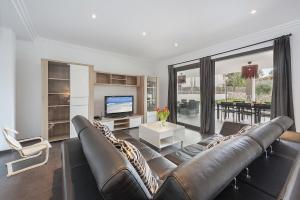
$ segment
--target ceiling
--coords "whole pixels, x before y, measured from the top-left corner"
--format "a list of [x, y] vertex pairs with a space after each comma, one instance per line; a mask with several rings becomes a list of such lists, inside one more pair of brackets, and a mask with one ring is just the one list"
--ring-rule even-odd
[[[210, 46], [214, 44], [228, 40], [300, 18], [300, 0], [222, 0], [149, 0], [43, 0], [1, 0], [0, 25], [10, 26], [14, 29], [19, 39], [33, 39], [38, 36], [90, 47], [153, 60], [160, 60]], [[258, 10], [256, 14], [250, 14], [252, 9]], [[142, 36], [142, 32], [147, 32], [146, 37]], [[96, 14], [96, 19], [92, 19], [92, 14]], [[178, 43], [178, 47], [174, 47], [174, 43]]]

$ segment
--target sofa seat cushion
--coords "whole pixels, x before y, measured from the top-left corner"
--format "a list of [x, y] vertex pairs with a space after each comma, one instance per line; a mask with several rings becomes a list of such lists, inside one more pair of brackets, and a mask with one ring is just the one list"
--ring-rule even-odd
[[138, 149], [144, 149], [144, 148], [148, 147], [148, 146], [134, 138], [126, 138], [125, 140], [129, 142], [133, 145]]
[[144, 147], [146, 148], [139, 149], [145, 160], [148, 161], [155, 158], [162, 156], [154, 150], [149, 147]]
[[181, 151], [193, 157], [198, 154], [206, 150], [207, 148], [205, 146], [197, 144], [193, 144], [189, 145], [181, 149]]
[[147, 162], [150, 168], [157, 176], [160, 180], [163, 180], [178, 166], [176, 165], [164, 157], [160, 157], [162, 156], [155, 158], [150, 160]]
[[221, 138], [225, 137], [224, 136], [219, 134], [216, 134], [212, 136], [203, 140], [202, 140], [196, 144], [198, 144], [204, 146], [206, 146], [220, 139]]
[[193, 157], [189, 155], [180, 150], [177, 151], [169, 154], [168, 154], [165, 156], [166, 158], [177, 165], [181, 165], [180, 164], [189, 160]]

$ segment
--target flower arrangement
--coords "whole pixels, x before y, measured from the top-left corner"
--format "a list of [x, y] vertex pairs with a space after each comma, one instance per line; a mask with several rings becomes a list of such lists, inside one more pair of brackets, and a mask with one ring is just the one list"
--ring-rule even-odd
[[160, 109], [159, 107], [156, 109], [157, 115], [162, 126], [165, 126], [166, 124], [167, 118], [169, 117], [170, 113], [169, 109], [166, 107], [165, 107], [162, 109]]

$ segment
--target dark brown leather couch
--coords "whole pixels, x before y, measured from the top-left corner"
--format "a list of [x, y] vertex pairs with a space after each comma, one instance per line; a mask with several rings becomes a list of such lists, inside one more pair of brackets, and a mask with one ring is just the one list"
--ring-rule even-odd
[[63, 168], [64, 190], [64, 198], [68, 200], [75, 199], [166, 199], [174, 200], [185, 199], [201, 200], [212, 199], [224, 189], [232, 180], [236, 176], [255, 159], [262, 154], [269, 144], [281, 135], [293, 122], [288, 117], [281, 117], [256, 128], [247, 134], [225, 142], [209, 150], [204, 149], [202, 144], [197, 144], [191, 145], [178, 152], [187, 158], [176, 165], [174, 161], [161, 156], [160, 154], [138, 141], [125, 135], [123, 139], [127, 140], [137, 147], [142, 153], [154, 174], [160, 181], [160, 187], [154, 197], [151, 196], [133, 167], [112, 145], [109, 141], [82, 116], [76, 116], [72, 121], [78, 134], [80, 141], [76, 139], [67, 140], [63, 145]]

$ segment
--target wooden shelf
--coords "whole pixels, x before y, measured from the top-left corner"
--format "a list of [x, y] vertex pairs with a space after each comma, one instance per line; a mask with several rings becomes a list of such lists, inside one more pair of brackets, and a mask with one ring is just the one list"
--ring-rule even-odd
[[123, 79], [117, 78], [110, 78], [113, 80], [119, 80], [126, 81], [126, 79], [121, 78]]
[[122, 86], [137, 87], [139, 82], [139, 80], [138, 82], [139, 76], [126, 75], [114, 74], [100, 72], [96, 72], [96, 80], [95, 85], [112, 86]]
[[52, 105], [50, 106], [47, 107], [49, 108], [62, 107], [69, 107], [71, 105]]
[[120, 125], [129, 124], [129, 122], [115, 122], [114, 125]]
[[58, 78], [48, 78], [48, 80], [52, 80], [63, 81], [70, 81], [70, 79], [66, 79]]
[[128, 129], [130, 127], [128, 126], [125, 126], [121, 127], [114, 127], [114, 131]]
[[66, 93], [56, 92], [58, 93], [54, 92], [47, 93], [50, 95], [65, 95], [70, 96], [70, 93]]
[[70, 69], [69, 65], [65, 63], [53, 62], [48, 62], [48, 78], [63, 79], [70, 79]]
[[70, 137], [69, 135], [60, 135], [58, 136], [49, 136], [49, 140], [48, 138], [49, 142], [61, 141], [64, 140], [71, 138]]
[[70, 123], [70, 121], [68, 120], [62, 120], [60, 121], [48, 121], [48, 124], [59, 124]]
[[171, 145], [176, 144], [181, 142], [181, 140], [173, 136], [169, 137], [167, 137], [160, 140], [160, 147], [163, 148]]

